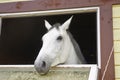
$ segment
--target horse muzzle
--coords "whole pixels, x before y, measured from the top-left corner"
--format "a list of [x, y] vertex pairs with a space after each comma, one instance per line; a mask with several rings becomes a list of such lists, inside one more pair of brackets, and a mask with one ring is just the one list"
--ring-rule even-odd
[[48, 61], [44, 61], [42, 60], [38, 61], [36, 60], [34, 64], [34, 66], [36, 70], [39, 74], [43, 75], [47, 74], [49, 70], [51, 65]]

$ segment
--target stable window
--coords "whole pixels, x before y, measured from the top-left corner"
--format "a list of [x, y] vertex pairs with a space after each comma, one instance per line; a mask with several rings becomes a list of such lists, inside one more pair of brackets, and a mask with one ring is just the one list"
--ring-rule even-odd
[[[49, 21], [52, 25], [53, 24], [57, 22], [62, 23], [67, 20], [67, 19], [73, 15], [74, 16], [72, 21], [70, 25], [70, 31], [78, 43], [85, 58], [87, 62], [87, 64], [75, 65], [73, 67], [77, 66], [78, 67], [90, 67], [89, 78], [89, 80], [93, 80], [93, 78], [97, 79], [97, 75], [93, 76], [92, 77], [93, 72], [95, 74], [97, 74], [98, 70], [96, 69], [101, 68], [100, 42], [100, 29], [99, 12], [99, 8], [97, 7], [92, 7], [88, 8], [78, 8], [72, 9], [54, 10], [46, 11], [30, 12], [16, 13], [4, 14], [0, 14], [1, 18], [1, 26], [0, 31], [1, 29], [0, 44], [0, 63], [1, 67], [8, 65], [6, 66], [8, 67], [12, 67], [14, 66], [21, 67], [16, 65], [21, 65], [24, 67], [30, 67], [27, 65], [31, 65], [33, 68], [33, 65], [34, 61], [37, 56], [40, 49], [42, 45], [42, 43], [41, 39], [44, 33], [45, 34], [46, 33], [46, 29], [44, 26], [44, 21], [45, 19]], [[69, 67], [71, 66], [69, 65], [68, 65]]]

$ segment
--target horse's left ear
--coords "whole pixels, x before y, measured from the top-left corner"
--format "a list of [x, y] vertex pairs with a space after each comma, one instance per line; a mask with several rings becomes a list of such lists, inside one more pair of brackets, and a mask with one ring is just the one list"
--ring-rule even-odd
[[72, 15], [67, 21], [62, 24], [61, 28], [67, 30], [68, 29], [70, 24], [73, 17]]
[[46, 19], [45, 22], [45, 26], [47, 29], [48, 30], [52, 27], [48, 21]]

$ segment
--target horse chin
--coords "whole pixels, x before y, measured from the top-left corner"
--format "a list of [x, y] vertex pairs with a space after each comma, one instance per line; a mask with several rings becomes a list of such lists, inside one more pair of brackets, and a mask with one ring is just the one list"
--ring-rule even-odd
[[43, 70], [41, 69], [37, 69], [36, 67], [36, 71], [41, 75], [46, 75], [49, 71], [49, 69]]
[[45, 75], [50, 71], [48, 70], [44, 71], [37, 72], [41, 75]]

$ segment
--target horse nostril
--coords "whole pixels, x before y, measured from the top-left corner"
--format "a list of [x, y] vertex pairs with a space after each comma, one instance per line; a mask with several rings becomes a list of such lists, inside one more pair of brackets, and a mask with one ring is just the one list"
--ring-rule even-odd
[[42, 61], [42, 67], [46, 67], [46, 62], [44, 61]]

